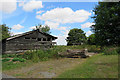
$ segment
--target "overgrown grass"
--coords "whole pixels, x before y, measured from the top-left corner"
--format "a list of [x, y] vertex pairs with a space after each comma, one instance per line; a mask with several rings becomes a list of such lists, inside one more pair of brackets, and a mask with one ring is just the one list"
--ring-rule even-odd
[[[46, 61], [50, 59], [57, 59], [61, 57], [61, 56], [58, 55], [58, 53], [63, 52], [63, 53], [66, 52], [67, 49], [77, 49], [81, 50], [87, 48], [89, 52], [103, 52], [103, 54], [108, 54], [108, 53], [112, 54], [117, 52], [116, 51], [119, 52], [120, 52], [120, 48], [118, 48], [116, 49], [115, 47], [115, 52], [113, 48], [113, 51], [109, 51], [107, 50], [111, 48], [106, 48], [102, 51], [101, 49], [100, 51], [100, 46], [92, 45], [80, 45], [78, 46], [55, 46], [47, 50], [31, 50], [24, 53], [18, 54], [8, 54], [2, 55], [2, 58], [4, 58], [2, 62], [4, 63], [2, 63], [3, 65], [3, 70], [7, 70], [16, 68], [20, 66], [24, 66], [26, 64], [30, 62], [31, 64], [31, 62], [34, 63], [32, 62]], [[15, 58], [10, 62], [8, 61], [11, 60], [7, 58]], [[16, 61], [20, 61], [17, 63], [12, 63]]]
[[12, 57], [11, 58], [17, 57], [17, 55], [15, 54], [5, 54], [1, 56], [4, 58]]
[[50, 58], [55, 59], [61, 57], [61, 56], [57, 54], [61, 52], [66, 52], [67, 49], [81, 49], [79, 50], [87, 48], [89, 52], [99, 52], [100, 51], [99, 46], [91, 45], [79, 45], [77, 46], [55, 46], [50, 49], [44, 50], [40, 49], [42, 50], [31, 50], [21, 54], [6, 54], [1, 57], [5, 58], [9, 58], [7, 57], [14, 58], [23, 58], [27, 60], [32, 60], [33, 62], [46, 61], [50, 59]]
[[120, 47], [117, 47], [111, 46], [109, 47], [104, 47], [102, 51], [102, 54], [107, 55], [116, 55], [120, 54]]
[[87, 59], [86, 62], [81, 65], [81, 64], [73, 69], [71, 70], [66, 71], [57, 77], [62, 78], [118, 78], [118, 55], [104, 55], [98, 54], [100, 55], [96, 55]]
[[29, 51], [28, 51], [22, 56], [26, 59], [31, 60], [34, 62], [43, 61], [47, 61], [47, 60], [52, 58], [52, 59], [56, 58], [54, 59], [59, 58], [58, 51], [57, 50], [53, 48], [54, 49], [43, 50]]
[[78, 50], [88, 49], [88, 52], [101, 52], [100, 47], [101, 46], [91, 45], [76, 45], [72, 46], [55, 46], [54, 48], [58, 50], [58, 52], [63, 52], [67, 50], [68, 49], [80, 49]]

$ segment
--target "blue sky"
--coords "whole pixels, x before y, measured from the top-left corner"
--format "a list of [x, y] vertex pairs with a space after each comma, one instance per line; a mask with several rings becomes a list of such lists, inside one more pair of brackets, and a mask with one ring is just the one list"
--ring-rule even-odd
[[[2, 24], [4, 23], [11, 28], [12, 28], [11, 32], [13, 33], [11, 34], [18, 34], [32, 30], [37, 24], [48, 25], [50, 26], [51, 30], [51, 34], [59, 38], [56, 41], [58, 45], [66, 45], [66, 41], [65, 40], [70, 29], [77, 28], [81, 28], [86, 34], [86, 36], [88, 36], [93, 33], [90, 30], [90, 26], [94, 24], [93, 19], [91, 18], [94, 14], [92, 11], [95, 6], [96, 4], [97, 6], [97, 2], [48, 2], [36, 1], [30, 0], [32, 1], [16, 2], [15, 0], [11, 0], [14, 2], [6, 2], [0, 3], [1, 5], [2, 3], [2, 9], [0, 9], [0, 15], [3, 15], [1, 16], [0, 17], [0, 21]], [[7, 5], [9, 6], [4, 6]]]

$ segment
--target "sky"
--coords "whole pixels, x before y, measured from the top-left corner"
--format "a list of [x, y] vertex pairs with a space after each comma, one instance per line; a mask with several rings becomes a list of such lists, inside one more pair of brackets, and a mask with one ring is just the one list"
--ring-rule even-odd
[[88, 36], [92, 34], [90, 27], [90, 26], [94, 24], [94, 20], [90, 17], [94, 16], [94, 12], [92, 11], [94, 8], [98, 3], [96, 2], [46, 2], [38, 0], [36, 2], [35, 0], [21, 1], [11, 0], [11, 2], [8, 1], [8, 0], [4, 0], [6, 1], [0, 2], [1, 9], [0, 7], [0, 22], [1, 24], [5, 24], [9, 27], [11, 28], [11, 34], [13, 35], [20, 34], [25, 32], [30, 31], [35, 28], [35, 26], [39, 24], [46, 25], [50, 26], [50, 29], [51, 35], [58, 37], [58, 39], [54, 41], [57, 42], [57, 45], [65, 45], [67, 44], [66, 40], [65, 40], [68, 35], [70, 29], [77, 28], [82, 29], [86, 34], [86, 36]]

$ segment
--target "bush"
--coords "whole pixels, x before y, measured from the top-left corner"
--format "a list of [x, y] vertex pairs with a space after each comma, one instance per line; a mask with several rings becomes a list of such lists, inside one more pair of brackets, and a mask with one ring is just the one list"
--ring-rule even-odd
[[101, 52], [100, 47], [101, 46], [91, 45], [78, 45], [74, 46], [67, 46], [69, 50], [70, 49], [81, 49], [79, 50], [86, 49], [87, 47], [88, 51], [89, 52]]
[[35, 51], [31, 53], [30, 57], [33, 62], [38, 62], [39, 61], [39, 57], [37, 52]]
[[103, 51], [104, 55], [115, 55], [119, 54], [120, 50], [120, 48], [116, 47], [104, 47]]
[[10, 58], [6, 58], [1, 60], [4, 62], [6, 62], [12, 60]]
[[11, 60], [14, 62], [17, 61], [21, 62], [25, 62], [25, 59], [19, 58], [15, 58]]
[[120, 56], [120, 47], [119, 48], [118, 46], [117, 51]]
[[[59, 51], [61, 50], [57, 47], [53, 47], [53, 48], [45, 50], [39, 49], [41, 50], [33, 50], [25, 52], [25, 55], [24, 53], [23, 58], [30, 60], [32, 60], [34, 62], [42, 61], [46, 61], [50, 58], [58, 58], [59, 56], [58, 55], [58, 51]], [[63, 51], [62, 49], [61, 51]], [[60, 46], [60, 48], [61, 48], [61, 47]]]
[[90, 45], [86, 48], [88, 48], [88, 52], [100, 52], [100, 46], [92, 45]]
[[31, 51], [27, 51], [23, 54], [25, 55], [22, 55], [22, 58], [24, 58], [28, 60], [32, 59], [31, 58], [32, 49]]

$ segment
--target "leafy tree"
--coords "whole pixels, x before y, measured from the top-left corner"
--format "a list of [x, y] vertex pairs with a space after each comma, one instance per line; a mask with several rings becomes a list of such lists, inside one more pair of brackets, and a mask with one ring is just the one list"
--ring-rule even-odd
[[86, 43], [86, 37], [84, 31], [80, 29], [74, 28], [75, 29], [71, 29], [68, 34], [68, 36], [66, 40], [67, 41], [67, 45], [81, 45], [82, 43]]
[[50, 27], [48, 25], [42, 26], [43, 25], [40, 25], [36, 26], [36, 29], [38, 29], [42, 32], [50, 34], [51, 32], [50, 31]]
[[94, 45], [96, 44], [95, 39], [95, 34], [91, 34], [88, 38], [87, 42], [89, 43], [87, 44]]
[[2, 24], [1, 26], [0, 24], [0, 40], [10, 37], [10, 29], [7, 25], [6, 27], [6, 24]]
[[94, 25], [91, 27], [93, 31], [95, 34], [96, 43], [99, 45], [103, 46], [106, 45], [120, 45], [120, 3], [118, 2], [99, 2], [97, 6], [95, 7], [93, 11], [95, 14], [96, 15], [92, 17], [94, 20], [95, 25]]

